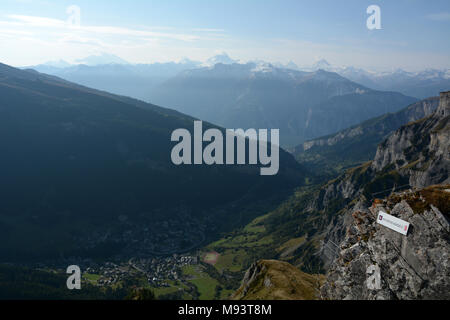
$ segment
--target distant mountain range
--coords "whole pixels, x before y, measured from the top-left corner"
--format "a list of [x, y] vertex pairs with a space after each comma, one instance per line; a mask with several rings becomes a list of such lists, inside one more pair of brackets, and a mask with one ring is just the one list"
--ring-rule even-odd
[[[335, 67], [323, 59], [308, 67], [299, 67], [293, 62], [272, 64], [260, 61], [243, 64], [223, 53], [209, 59], [203, 63], [185, 59], [177, 63], [130, 64], [119, 57], [105, 53], [77, 61], [84, 64], [70, 64], [64, 61], [56, 61], [30, 68], [90, 87], [136, 98], [149, 102], [170, 107], [205, 120], [227, 127], [239, 127], [280, 128], [282, 145], [291, 147], [304, 141], [335, 133], [365, 120], [390, 112], [395, 112], [415, 101], [409, 97], [424, 98], [435, 95], [450, 86], [450, 70], [428, 70], [416, 73], [401, 71], [379, 73], [351, 67]], [[405, 97], [394, 92], [404, 93]]]
[[312, 72], [323, 70], [330, 72], [335, 72], [348, 79], [375, 90], [394, 91], [402, 93], [419, 99], [423, 99], [432, 96], [437, 96], [439, 92], [447, 90], [450, 85], [450, 69], [430, 69], [414, 72], [410, 72], [399, 69], [392, 71], [376, 71], [350, 66], [341, 67], [332, 65], [326, 59], [320, 59], [310, 66], [299, 66], [291, 61], [286, 64], [278, 63], [274, 63], [275, 66], [299, 71]]
[[[35, 70], [39, 72], [57, 76], [69, 81], [100, 90], [103, 90], [117, 94], [124, 95], [147, 101], [151, 100], [153, 89], [165, 81], [185, 70], [198, 67], [201, 64], [189, 60], [185, 60], [178, 63], [171, 62], [167, 63], [141, 64], [134, 65], [128, 64], [107, 63], [96, 65], [79, 64], [62, 67], [56, 67], [54, 63], [35, 66], [25, 68]], [[92, 60], [88, 58], [84, 60]]]
[[361, 68], [349, 67], [337, 67], [330, 64], [325, 59], [321, 59], [310, 67], [302, 67], [297, 69], [307, 71], [315, 71], [320, 69], [337, 73], [351, 80], [373, 89], [394, 91], [402, 93], [406, 95], [415, 97], [419, 99], [423, 99], [432, 96], [437, 96], [439, 92], [447, 90], [450, 86], [450, 69], [431, 69], [415, 72], [408, 72], [400, 69], [389, 72], [379, 72], [369, 71]]
[[[180, 128], [193, 129], [194, 118], [172, 110], [81, 86], [58, 78], [33, 71], [25, 71], [0, 64], [0, 147], [2, 151], [0, 192], [2, 196], [0, 207], [0, 261], [13, 261], [52, 258], [71, 255], [86, 255], [107, 256], [117, 254], [126, 246], [128, 255], [134, 251], [130, 244], [142, 245], [141, 253], [148, 249], [150, 238], [166, 234], [169, 230], [155, 226], [158, 220], [171, 221], [170, 232], [183, 232], [183, 226], [192, 224], [184, 237], [165, 246], [174, 249], [195, 245], [195, 241], [216, 236], [220, 230], [235, 227], [264, 212], [289, 190], [304, 180], [304, 172], [291, 155], [281, 150], [279, 175], [271, 177], [260, 177], [258, 166], [175, 166], [170, 159], [172, 144], [170, 137], [173, 130]], [[134, 243], [124, 235], [125, 230], [143, 227], [134, 233], [145, 237]], [[256, 207], [258, 202], [265, 202], [261, 208]], [[205, 122], [204, 127], [213, 127]], [[183, 221], [178, 226], [174, 221]]]
[[[450, 69], [429, 69], [416, 72], [410, 72], [402, 70], [386, 71], [381, 72], [350, 66], [341, 67], [332, 65], [326, 59], [320, 59], [310, 66], [298, 65], [292, 61], [285, 63], [275, 62], [271, 63], [259, 60], [251, 61], [249, 63], [264, 64], [270, 64], [278, 68], [309, 72], [315, 72], [319, 70], [335, 72], [348, 79], [367, 87], [375, 90], [399, 92], [420, 99], [435, 96], [440, 92], [446, 90], [450, 84]], [[133, 83], [136, 87], [141, 87], [138, 98], [151, 101], [151, 92], [153, 85], [157, 85], [182, 71], [199, 67], [211, 67], [218, 63], [225, 64], [244, 63], [232, 58], [224, 52], [210, 58], [203, 62], [184, 59], [179, 62], [140, 64], [134, 65], [115, 55], [107, 53], [102, 53], [77, 60], [72, 64], [62, 60], [48, 62], [40, 65], [27, 67], [42, 72], [60, 76], [64, 78], [70, 77], [79, 83], [121, 94], [127, 94], [125, 88], [120, 93], [118, 86], [105, 84], [105, 88], [100, 88], [102, 81], [91, 81], [82, 74], [78, 74], [77, 68], [64, 71], [60, 69], [72, 68], [78, 65], [84, 65], [92, 67], [115, 64], [126, 65], [134, 71], [129, 74], [126, 80], [132, 78], [135, 72], [142, 75], [141, 69], [145, 71], [146, 78], [155, 78], [148, 84], [140, 83], [137, 78]], [[153, 75], [151, 65], [167, 67], [164, 73], [156, 71], [157, 75]], [[99, 74], [103, 71], [98, 69]], [[119, 73], [117, 77], [123, 76]], [[91, 83], [83, 83], [88, 81]]]
[[375, 116], [398, 110], [417, 100], [398, 93], [376, 91], [351, 81], [335, 73], [321, 70], [314, 72], [305, 72], [279, 68], [267, 63], [256, 63], [238, 64], [217, 64], [211, 67], [198, 68], [184, 71], [155, 88], [152, 98], [153, 103], [169, 106], [177, 110], [228, 128], [280, 128], [281, 145], [294, 145], [303, 141], [335, 132]]

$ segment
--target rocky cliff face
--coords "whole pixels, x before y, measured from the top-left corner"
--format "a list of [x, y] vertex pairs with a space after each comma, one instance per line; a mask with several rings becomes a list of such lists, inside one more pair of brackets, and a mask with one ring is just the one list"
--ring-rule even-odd
[[314, 147], [332, 146], [342, 142], [343, 140], [353, 138], [360, 135], [369, 134], [375, 131], [379, 134], [385, 135], [396, 129], [403, 124], [421, 119], [432, 114], [437, 108], [439, 104], [439, 97], [432, 97], [415, 103], [402, 110], [395, 113], [382, 116], [362, 123], [358, 125], [341, 131], [333, 135], [305, 142], [300, 146], [295, 149], [294, 153], [308, 150]]
[[299, 162], [312, 171], [317, 172], [321, 175], [339, 175], [346, 168], [353, 167], [365, 162], [373, 159], [377, 150], [378, 145], [397, 129], [406, 124], [423, 118], [432, 114], [437, 108], [439, 104], [439, 97], [432, 97], [413, 104], [395, 113], [386, 114], [366, 121], [361, 123], [356, 126], [348, 128], [331, 135], [310, 141], [306, 142], [302, 145], [291, 150]]
[[450, 183], [449, 173], [450, 169], [450, 92], [445, 92], [440, 94], [440, 103], [436, 111], [429, 116], [401, 127], [379, 146], [374, 160], [360, 167], [350, 170], [326, 188], [324, 199], [330, 198], [343, 197], [347, 199], [353, 199], [354, 203], [342, 210], [340, 214], [333, 217], [325, 235], [320, 251], [323, 260], [327, 267], [336, 256], [336, 245], [342, 241], [346, 229], [351, 221], [351, 216], [354, 211], [367, 207], [367, 203], [378, 197], [383, 197], [383, 192], [387, 195], [392, 191], [396, 191], [399, 186], [404, 189], [413, 188], [421, 188], [434, 184], [446, 184]]
[[376, 155], [372, 164], [372, 168], [378, 172], [389, 167], [390, 170], [395, 169], [402, 175], [408, 177], [411, 186], [421, 188], [428, 185], [439, 183], [445, 183], [450, 181], [448, 176], [450, 164], [450, 92], [442, 92], [440, 98], [440, 103], [436, 112], [425, 118], [402, 127], [393, 134], [379, 146]]
[[[449, 240], [450, 228], [449, 219], [450, 185], [430, 187], [418, 192], [408, 192], [393, 195], [386, 200], [369, 208], [355, 211], [352, 216], [352, 222], [347, 229], [345, 240], [339, 245], [339, 256], [331, 267], [327, 275], [327, 280], [321, 289], [322, 298], [327, 299], [450, 299], [450, 244]], [[381, 225], [376, 222], [377, 214], [381, 210], [411, 223], [407, 237]]]

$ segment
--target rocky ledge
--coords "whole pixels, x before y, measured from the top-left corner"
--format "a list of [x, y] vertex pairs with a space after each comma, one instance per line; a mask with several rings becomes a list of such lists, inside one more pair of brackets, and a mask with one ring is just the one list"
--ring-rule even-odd
[[[348, 227], [345, 239], [340, 245], [339, 256], [330, 267], [325, 284], [321, 288], [321, 298], [328, 299], [450, 299], [450, 226], [449, 222], [450, 214], [450, 185], [442, 186], [432, 186], [416, 192], [411, 191], [392, 195], [385, 200], [377, 200], [371, 208], [355, 211], [352, 216], [354, 222]], [[377, 223], [376, 218], [380, 210], [411, 223], [406, 236]]]

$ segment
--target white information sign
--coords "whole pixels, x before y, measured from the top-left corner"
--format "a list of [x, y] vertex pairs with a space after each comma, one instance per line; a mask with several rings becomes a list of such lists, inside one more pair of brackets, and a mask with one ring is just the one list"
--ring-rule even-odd
[[377, 221], [378, 223], [391, 229], [404, 235], [407, 235], [410, 223], [398, 218], [397, 218], [382, 211], [380, 211], [378, 215]]

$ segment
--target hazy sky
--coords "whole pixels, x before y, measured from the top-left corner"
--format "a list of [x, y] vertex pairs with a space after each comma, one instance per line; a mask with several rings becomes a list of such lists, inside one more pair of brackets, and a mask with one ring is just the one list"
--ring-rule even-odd
[[[335, 65], [351, 65], [368, 68], [417, 70], [427, 68], [450, 68], [450, 0], [391, 0], [387, 1], [371, 0], [318, 0], [310, 1], [288, 0], [74, 0], [0, 0], [0, 62], [18, 66], [31, 65], [61, 59], [70, 61], [101, 52], [112, 53], [133, 63], [147, 63], [179, 60], [185, 57], [202, 61], [220, 52], [227, 52], [232, 58], [244, 61], [256, 59], [285, 63], [291, 60], [300, 66], [309, 65], [322, 57]], [[381, 30], [370, 30], [366, 27], [367, 7], [374, 4], [381, 8]], [[72, 5], [79, 6], [81, 23], [77, 28], [76, 10], [68, 15], [67, 8]], [[72, 23], [67, 22], [70, 16]]]

